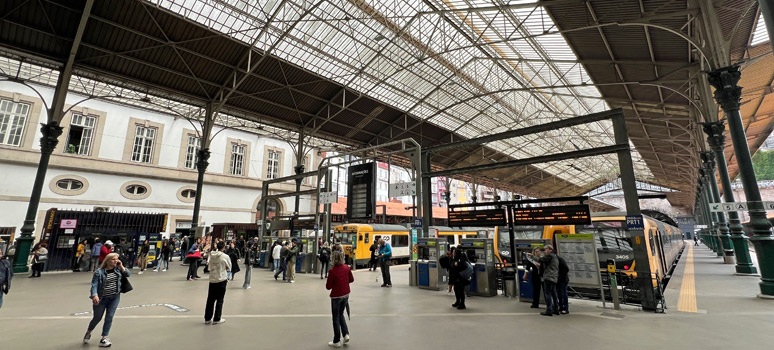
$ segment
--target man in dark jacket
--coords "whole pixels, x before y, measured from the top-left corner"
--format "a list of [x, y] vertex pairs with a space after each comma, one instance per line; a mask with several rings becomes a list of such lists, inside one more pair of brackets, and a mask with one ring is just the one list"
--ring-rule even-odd
[[553, 246], [547, 244], [541, 257], [539, 257], [538, 262], [544, 267], [543, 274], [543, 285], [547, 308], [546, 311], [540, 314], [546, 316], [559, 315], [558, 304], [558, 299], [556, 291], [556, 283], [558, 282], [559, 268], [559, 262], [557, 257], [554, 253]]
[[283, 277], [283, 281], [287, 281], [286, 274], [287, 262], [286, 260], [288, 256], [289, 248], [289, 243], [285, 242], [282, 249], [281, 248], [280, 257], [280, 264], [279, 269], [275, 272], [274, 276], [275, 280], [277, 280], [280, 273], [282, 273]]
[[565, 260], [560, 255], [556, 255], [559, 265], [559, 269], [557, 286], [558, 302], [559, 305], [558, 308], [561, 314], [569, 314], [568, 299], [569, 268]]
[[374, 271], [375, 273], [377, 266], [377, 258], [379, 247], [378, 242], [375, 240], [371, 246], [369, 247], [370, 253], [369, 267], [369, 271]]
[[453, 286], [456, 302], [451, 306], [461, 310], [466, 309], [465, 300], [465, 287], [470, 284], [470, 280], [463, 277], [461, 273], [467, 269], [468, 259], [467, 255], [462, 251], [462, 246], [458, 246], [452, 253], [450, 271], [450, 282]]
[[[529, 259], [524, 259], [524, 261], [526, 272], [523, 277], [524, 282], [529, 278], [532, 286], [533, 296], [532, 301], [531, 308], [539, 308], [541, 285], [542, 285], [539, 267], [535, 264]], [[536, 254], [539, 249], [538, 247], [533, 250], [533, 254]]]

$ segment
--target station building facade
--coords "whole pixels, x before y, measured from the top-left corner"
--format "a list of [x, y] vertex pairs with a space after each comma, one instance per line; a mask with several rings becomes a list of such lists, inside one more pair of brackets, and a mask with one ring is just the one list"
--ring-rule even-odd
[[[43, 235], [45, 213], [51, 209], [106, 212], [147, 213], [164, 213], [168, 218], [162, 232], [166, 235], [190, 228], [196, 188], [196, 154], [201, 142], [193, 125], [188, 119], [115, 102], [95, 99], [82, 102], [68, 111], [61, 124], [64, 129], [58, 145], [51, 157], [37, 217], [35, 234], [38, 239]], [[255, 223], [259, 210], [262, 183], [266, 179], [292, 175], [296, 157], [290, 145], [283, 140], [245, 131], [215, 126], [210, 147], [211, 155], [204, 181], [199, 226], [207, 226], [212, 223]], [[40, 156], [40, 124], [46, 121], [46, 106], [33, 90], [15, 83], [0, 82], [0, 202], [0, 239], [10, 242], [23, 224]], [[269, 214], [293, 212], [293, 197], [270, 202]], [[307, 172], [315, 168], [324, 154], [312, 149], [305, 158]], [[271, 186], [272, 193], [295, 191], [295, 183], [289, 182]], [[53, 89], [43, 86], [34, 86], [46, 101], [52, 101]], [[301, 201], [299, 212], [306, 213], [313, 211], [314, 206], [308, 197]], [[67, 98], [65, 109], [86, 98], [72, 93]], [[308, 177], [302, 185], [302, 190], [311, 189], [316, 180]]]

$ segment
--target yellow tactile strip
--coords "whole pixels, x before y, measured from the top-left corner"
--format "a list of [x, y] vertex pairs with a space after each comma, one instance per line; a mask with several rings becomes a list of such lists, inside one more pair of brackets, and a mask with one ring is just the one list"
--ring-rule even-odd
[[688, 245], [688, 252], [685, 260], [686, 262], [678, 301], [677, 310], [683, 312], [697, 312], [697, 307], [695, 283], [694, 272], [693, 250], [693, 246]]

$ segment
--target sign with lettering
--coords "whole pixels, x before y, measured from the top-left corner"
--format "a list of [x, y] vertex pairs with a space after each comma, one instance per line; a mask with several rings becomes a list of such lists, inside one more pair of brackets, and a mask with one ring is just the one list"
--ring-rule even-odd
[[348, 167], [348, 198], [346, 214], [348, 219], [374, 219], [376, 211], [376, 163], [372, 162]]
[[519, 225], [587, 225], [591, 224], [590, 209], [588, 205], [571, 205], [567, 206], [552, 206], [524, 208], [513, 208], [513, 225]]
[[[730, 203], [710, 203], [710, 208], [711, 212], [720, 212], [741, 211], [747, 211], [749, 207], [749, 202], [732, 202]], [[769, 202], [764, 202], [764, 206], [768, 209], [767, 205], [765, 204]]]
[[330, 192], [321, 192], [319, 196], [319, 200], [320, 204], [326, 204], [337, 203], [338, 201], [338, 195], [337, 191], [334, 191]]
[[77, 224], [78, 220], [74, 219], [62, 219], [60, 222], [60, 229], [73, 229], [77, 228]]
[[626, 218], [626, 226], [627, 230], [644, 230], [644, 223], [642, 215], [627, 215]]
[[507, 221], [504, 209], [487, 209], [483, 210], [455, 211], [449, 211], [448, 214], [449, 226], [454, 227], [476, 226], [483, 227], [490, 227], [507, 225]]
[[389, 197], [394, 197], [409, 196], [416, 195], [416, 181], [410, 181], [412, 182], [397, 183], [389, 185], [388, 192]]

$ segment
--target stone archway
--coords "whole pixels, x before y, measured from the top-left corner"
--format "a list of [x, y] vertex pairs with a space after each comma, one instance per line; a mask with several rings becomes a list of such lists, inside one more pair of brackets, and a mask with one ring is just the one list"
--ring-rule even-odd
[[[282, 212], [282, 202], [274, 198], [270, 198], [272, 199], [268, 199], [267, 204], [268, 209], [267, 213], [266, 218], [269, 219], [277, 215]], [[262, 202], [260, 197], [254, 201], [253, 208], [255, 216], [255, 220], [261, 220], [261, 214], [262, 210], [261, 206]]]

